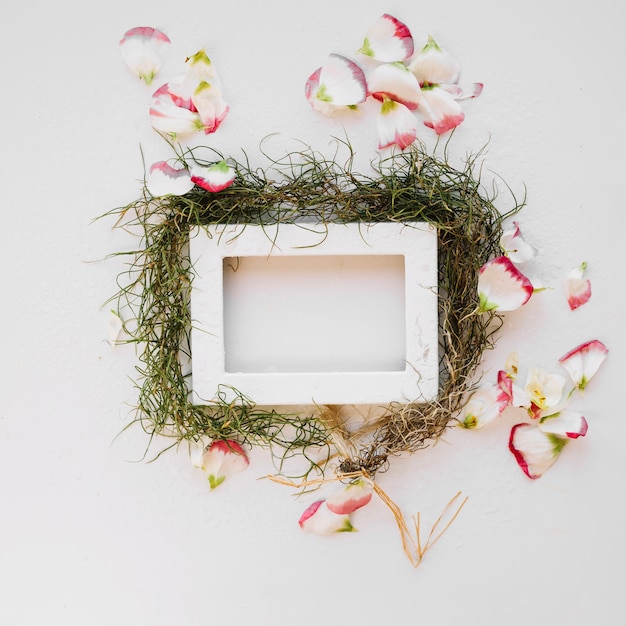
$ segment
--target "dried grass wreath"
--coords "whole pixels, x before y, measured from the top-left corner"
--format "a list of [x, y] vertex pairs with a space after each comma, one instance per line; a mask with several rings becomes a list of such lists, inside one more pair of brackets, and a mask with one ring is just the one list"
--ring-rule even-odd
[[[414, 452], [439, 438], [452, 423], [474, 381], [484, 350], [493, 347], [500, 320], [497, 312], [478, 313], [477, 270], [498, 252], [503, 220], [524, 206], [513, 197], [513, 209], [502, 215], [493, 204], [497, 191], [487, 194], [481, 181], [477, 155], [468, 159], [461, 171], [448, 164], [445, 151], [442, 157], [429, 156], [422, 145], [416, 144], [409, 149], [382, 160], [373, 168], [374, 176], [364, 176], [354, 172], [352, 150], [342, 166], [307, 149], [273, 161], [267, 172], [230, 159], [226, 160], [236, 173], [234, 184], [214, 194], [197, 186], [183, 196], [152, 197], [145, 184], [141, 198], [107, 214], [117, 217], [116, 225], [140, 236], [140, 247], [120, 254], [130, 258], [127, 269], [118, 277], [119, 290], [112, 298], [129, 340], [140, 348], [137, 375], [138, 402], [132, 424], [139, 423], [151, 437], [168, 436], [173, 444], [207, 438], [269, 448], [282, 469], [285, 459], [298, 457], [306, 459], [305, 479], [314, 470], [323, 473], [332, 457], [336, 476], [373, 475], [387, 467], [392, 456]], [[341, 406], [312, 406], [310, 411], [286, 413], [256, 405], [254, 400], [239, 393], [234, 402], [219, 398], [203, 406], [191, 403], [190, 289], [194, 273], [187, 254], [191, 227], [213, 224], [256, 224], [295, 223], [303, 221], [319, 224], [358, 222], [362, 223], [423, 221], [435, 226], [438, 233], [439, 339], [439, 393], [436, 401], [422, 404], [389, 404], [381, 416], [355, 427], [342, 418]], [[197, 158], [198, 149], [179, 152], [179, 165], [210, 164], [216, 161]]]

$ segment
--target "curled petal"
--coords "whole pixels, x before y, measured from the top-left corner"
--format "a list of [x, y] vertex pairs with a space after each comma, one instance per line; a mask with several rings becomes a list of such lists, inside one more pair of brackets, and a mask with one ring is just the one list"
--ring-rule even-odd
[[572, 311], [587, 303], [591, 297], [592, 293], [590, 280], [582, 277], [587, 267], [587, 263], [583, 262], [580, 266], [570, 271], [565, 278], [564, 284], [568, 305]]
[[194, 184], [191, 180], [190, 172], [185, 168], [174, 168], [164, 161], [154, 163], [150, 168], [147, 183], [147, 187], [153, 197], [160, 197], [168, 195], [183, 195], [192, 189]]
[[417, 125], [415, 116], [407, 107], [402, 104], [389, 99], [385, 98], [381, 105], [377, 118], [377, 128], [379, 144], [379, 150], [396, 144], [403, 150], [413, 143], [417, 136]]
[[154, 93], [149, 111], [153, 128], [157, 130], [171, 135], [175, 137], [189, 135], [201, 129], [203, 125], [199, 115], [191, 103], [181, 99], [171, 90], [169, 84], [165, 84]]
[[383, 14], [368, 30], [364, 39], [363, 45], [357, 52], [382, 62], [388, 62], [405, 61], [414, 54], [414, 42], [409, 28], [396, 18], [388, 14]]
[[192, 97], [193, 104], [199, 115], [203, 130], [206, 135], [216, 131], [228, 113], [229, 107], [222, 97], [221, 89], [216, 85], [206, 82], [201, 82], [196, 89]]
[[236, 173], [234, 169], [227, 164], [226, 161], [223, 160], [209, 167], [195, 165], [191, 167], [191, 181], [206, 190], [212, 192], [219, 192], [231, 186], [236, 177]]
[[492, 311], [510, 311], [521, 307], [529, 300], [533, 292], [533, 287], [530, 281], [516, 268], [508, 257], [500, 256], [488, 262], [481, 267], [478, 280], [479, 308], [479, 312]]
[[451, 55], [441, 48], [430, 35], [428, 41], [422, 49], [410, 62], [409, 67], [419, 81], [420, 85], [453, 84], [458, 82], [460, 73], [460, 67], [458, 63]]
[[202, 461], [202, 468], [207, 476], [212, 490], [220, 485], [225, 479], [234, 474], [244, 470], [249, 466], [249, 462], [246, 452], [238, 442], [231, 440], [216, 440], [211, 443], [203, 454]]
[[565, 368], [573, 382], [579, 390], [584, 390], [586, 386], [608, 355], [608, 349], [600, 340], [592, 340], [579, 345], [568, 352], [559, 359], [559, 363]]
[[329, 510], [336, 514], [349, 514], [371, 502], [373, 489], [371, 485], [364, 480], [359, 478], [352, 481], [347, 485], [335, 491], [326, 498], [326, 504]]
[[421, 91], [420, 86], [415, 77], [402, 63], [385, 63], [373, 69], [369, 75], [368, 82], [368, 89], [370, 94], [381, 101], [386, 97], [396, 102], [404, 104], [408, 109], [413, 110], [417, 109], [421, 100]]
[[348, 514], [334, 514], [326, 505], [325, 501], [322, 499], [316, 501], [309, 506], [301, 516], [298, 523], [304, 532], [322, 535], [330, 535], [339, 532], [352, 532], [356, 530], [352, 525]]
[[422, 89], [419, 112], [423, 118], [424, 125], [432, 129], [439, 135], [449, 131], [455, 128], [462, 123], [465, 117], [460, 105], [457, 100], [448, 90], [438, 86], [429, 86]]
[[126, 32], [120, 42], [120, 50], [123, 58], [130, 69], [149, 86], [152, 82], [154, 77], [160, 68], [171, 43], [169, 38], [162, 31], [149, 27], [135, 27]]
[[588, 428], [588, 424], [584, 416], [578, 413], [571, 411], [562, 411], [553, 415], [542, 417], [537, 426], [544, 432], [553, 434], [562, 437], [574, 439], [586, 435]]
[[473, 393], [461, 412], [459, 419], [459, 425], [468, 429], [480, 429], [497, 418], [508, 404], [509, 400], [502, 393], [502, 391], [498, 385], [486, 385], [480, 387]]
[[514, 426], [511, 431], [509, 441], [509, 448], [520, 467], [529, 478], [536, 479], [542, 476], [554, 463], [569, 439], [550, 433], [542, 431], [533, 424], [521, 423]]
[[354, 106], [365, 101], [367, 94], [366, 78], [361, 68], [348, 58], [337, 54], [330, 54], [327, 63], [315, 71], [309, 78], [305, 86], [305, 94], [312, 108], [323, 112], [327, 111], [327, 107], [319, 104], [337, 106]]
[[522, 263], [532, 259], [538, 252], [524, 240], [518, 222], [514, 220], [513, 228], [504, 232], [500, 239], [500, 246], [506, 256], [514, 263]]

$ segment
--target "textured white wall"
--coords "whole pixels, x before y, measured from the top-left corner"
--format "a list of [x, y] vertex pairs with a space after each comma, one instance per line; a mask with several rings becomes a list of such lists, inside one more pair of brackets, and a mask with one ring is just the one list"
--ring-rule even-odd
[[[225, 624], [410, 623], [492, 625], [613, 623], [622, 612], [625, 509], [623, 499], [625, 442], [622, 424], [624, 286], [621, 229], [625, 88], [618, 68], [626, 54], [618, 5], [608, 0], [576, 4], [532, 0], [513, 4], [489, 0], [418, 3], [365, 0], [294, 2], [111, 0], [105, 3], [45, 2], [38, 0], [12, 7], [0, 43], [3, 89], [1, 102], [2, 309], [0, 379], [0, 621], [4, 624]], [[352, 54], [368, 26], [385, 11], [407, 22], [419, 42], [430, 32], [461, 60], [465, 80], [485, 82], [484, 94], [466, 107], [467, 116], [450, 149], [459, 156], [490, 141], [485, 164], [520, 193], [527, 184], [529, 203], [519, 217], [526, 238], [540, 251], [534, 266], [545, 283], [555, 286], [506, 318], [505, 333], [485, 365], [496, 369], [511, 349], [519, 350], [521, 362], [551, 368], [566, 349], [595, 336], [610, 346], [610, 357], [582, 401], [591, 428], [586, 438], [568, 447], [554, 467], [538, 482], [526, 480], [506, 448], [509, 423], [479, 433], [452, 431], [439, 445], [395, 462], [379, 482], [408, 515], [420, 511], [428, 524], [458, 489], [470, 498], [461, 515], [416, 571], [405, 558], [389, 511], [378, 501], [357, 515], [358, 533], [322, 538], [302, 534], [296, 523], [304, 504], [294, 501], [289, 490], [258, 478], [273, 470], [265, 452], [253, 451], [251, 468], [212, 494], [183, 454], [168, 453], [152, 464], [141, 460], [147, 436], [137, 427], [117, 436], [127, 424], [135, 361], [132, 348], [111, 349], [107, 343], [107, 297], [113, 293], [121, 261], [100, 261], [109, 252], [126, 249], [135, 242], [96, 217], [137, 197], [142, 171], [140, 144], [149, 163], [170, 155], [149, 126], [145, 107], [148, 91], [127, 72], [116, 46], [125, 29], [142, 24], [163, 28], [174, 42], [165, 73], [204, 44], [220, 72], [232, 111], [211, 144], [237, 157], [243, 147], [260, 166], [259, 140], [275, 132], [266, 145], [275, 155], [304, 144], [329, 152], [329, 138], [344, 131], [312, 113], [303, 97], [303, 82], [331, 51]], [[595, 294], [588, 306], [570, 314], [563, 298], [560, 276], [586, 259]], [[374, 155], [374, 126], [365, 124], [348, 129], [362, 164]]]

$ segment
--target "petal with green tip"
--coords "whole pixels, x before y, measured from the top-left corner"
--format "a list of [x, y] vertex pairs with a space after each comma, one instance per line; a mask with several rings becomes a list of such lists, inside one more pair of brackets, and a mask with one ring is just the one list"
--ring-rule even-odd
[[404, 61], [410, 58], [414, 52], [414, 42], [410, 30], [403, 22], [388, 14], [383, 14], [367, 31], [362, 46], [357, 52], [381, 62], [389, 62]]
[[581, 344], [568, 352], [559, 359], [559, 363], [565, 368], [571, 379], [579, 390], [584, 390], [591, 379], [595, 374], [608, 355], [608, 349], [605, 344], [598, 340], [592, 340]]
[[533, 292], [533, 287], [529, 279], [517, 269], [508, 257], [500, 256], [485, 263], [480, 269], [477, 288], [479, 296], [479, 312], [494, 311], [511, 311], [519, 308], [528, 302]]
[[543, 432], [535, 424], [521, 423], [512, 427], [509, 440], [509, 448], [523, 472], [531, 479], [536, 479], [541, 477], [554, 463], [569, 439], [551, 433]]
[[151, 27], [136, 27], [127, 31], [119, 42], [122, 56], [129, 68], [142, 80], [149, 86], [152, 82], [154, 77], [162, 65], [163, 61], [170, 46], [170, 40], [163, 32]]

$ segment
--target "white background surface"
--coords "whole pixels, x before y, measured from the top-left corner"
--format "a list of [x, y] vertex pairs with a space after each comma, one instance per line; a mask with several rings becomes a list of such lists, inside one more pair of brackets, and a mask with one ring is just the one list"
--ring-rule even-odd
[[[7, 625], [198, 624], [464, 624], [471, 625], [616, 624], [623, 612], [625, 546], [623, 378], [625, 308], [621, 216], [623, 208], [624, 85], [619, 71], [626, 55], [619, 3], [452, 1], [413, 3], [365, 0], [301, 2], [113, 1], [100, 4], [38, 1], [11, 7], [0, 43], [3, 85], [1, 105], [2, 308], [0, 386], [0, 622]], [[112, 350], [108, 344], [106, 299], [113, 293], [121, 262], [100, 259], [136, 243], [96, 217], [137, 197], [143, 172], [140, 145], [149, 163], [170, 156], [166, 146], [149, 127], [146, 104], [150, 92], [126, 70], [116, 45], [127, 28], [146, 24], [164, 29], [174, 42], [163, 79], [179, 68], [183, 58], [205, 44], [222, 77], [231, 113], [210, 144], [236, 157], [243, 148], [260, 167], [259, 140], [275, 132], [265, 146], [278, 155], [303, 143], [332, 154], [331, 135], [342, 136], [342, 129], [311, 112], [303, 96], [304, 81], [332, 51], [352, 55], [370, 24], [384, 11], [405, 21], [419, 44], [430, 33], [462, 62], [464, 80], [485, 82], [484, 94], [466, 107], [467, 119], [450, 145], [453, 156], [478, 150], [489, 140], [484, 167], [497, 173], [519, 194], [528, 188], [528, 205], [518, 217], [527, 240], [539, 250], [533, 275], [552, 287], [506, 318], [503, 336], [484, 364], [494, 373], [511, 349], [520, 352], [520, 364], [555, 368], [558, 357], [582, 341], [598, 337], [612, 352], [580, 403], [591, 425], [587, 437], [571, 444], [541, 481], [526, 480], [506, 448], [510, 422], [482, 432], [451, 431], [439, 445], [395, 461], [379, 482], [408, 516], [419, 511], [427, 525], [458, 490], [470, 498], [462, 514], [416, 571], [405, 558], [390, 512], [378, 500], [354, 517], [359, 533], [322, 538], [302, 534], [296, 522], [307, 503], [293, 500], [290, 490], [258, 478], [273, 470], [265, 452], [253, 451], [251, 468], [212, 494], [184, 453], [167, 453], [152, 464], [142, 460], [147, 436], [136, 427], [115, 438], [128, 423], [136, 361], [131, 347]], [[571, 314], [562, 295], [561, 276], [586, 259], [595, 294], [586, 307]], [[347, 129], [362, 164], [375, 155], [375, 129], [372, 121]]]

